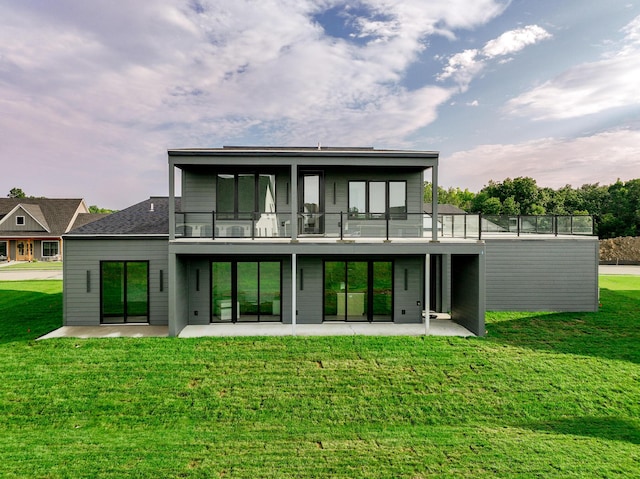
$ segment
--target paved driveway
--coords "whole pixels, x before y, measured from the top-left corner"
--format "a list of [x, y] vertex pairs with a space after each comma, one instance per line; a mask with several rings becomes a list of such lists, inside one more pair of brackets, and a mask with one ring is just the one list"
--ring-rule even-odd
[[59, 270], [8, 270], [3, 267], [9, 264], [7, 263], [0, 263], [0, 281], [23, 280], [63, 280], [63, 273], [61, 269]]

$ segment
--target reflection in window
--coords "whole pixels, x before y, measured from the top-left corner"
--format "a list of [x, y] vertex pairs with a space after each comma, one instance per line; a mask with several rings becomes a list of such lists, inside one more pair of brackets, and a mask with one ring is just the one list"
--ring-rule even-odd
[[349, 181], [349, 216], [352, 218], [383, 218], [386, 213], [393, 214], [392, 218], [397, 218], [397, 215], [407, 215], [406, 181]]
[[244, 173], [242, 174], [218, 174], [217, 178], [216, 201], [216, 210], [218, 214], [218, 219], [253, 219], [253, 213], [275, 213], [276, 198], [275, 193], [275, 174], [264, 174]]
[[59, 245], [58, 241], [42, 241], [42, 257], [51, 257], [59, 255]]
[[362, 181], [351, 181], [349, 184], [349, 215], [353, 217], [358, 217], [365, 214], [367, 210], [366, 205], [366, 182]]
[[148, 261], [103, 261], [101, 265], [101, 323], [148, 322], [149, 309], [148, 300]]

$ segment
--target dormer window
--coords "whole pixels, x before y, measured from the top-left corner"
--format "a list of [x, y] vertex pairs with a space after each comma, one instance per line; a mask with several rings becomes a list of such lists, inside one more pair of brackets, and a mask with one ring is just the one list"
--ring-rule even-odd
[[25, 225], [25, 217], [23, 216], [16, 216], [16, 224], [17, 226], [21, 226]]

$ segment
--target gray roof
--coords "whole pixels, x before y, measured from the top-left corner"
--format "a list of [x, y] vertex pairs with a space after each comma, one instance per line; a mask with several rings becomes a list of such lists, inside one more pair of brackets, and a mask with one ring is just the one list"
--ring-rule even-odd
[[[63, 199], [41, 198], [0, 198], [0, 219], [12, 211], [17, 205], [22, 205], [23, 209], [31, 215], [45, 227], [49, 229], [50, 234], [56, 236], [60, 236], [66, 232], [77, 211], [83, 212], [87, 211], [83, 199]], [[37, 232], [37, 234], [42, 234], [42, 232]]]
[[[120, 211], [111, 214], [101, 219], [72, 230], [69, 234], [74, 235], [169, 235], [169, 197], [152, 197]], [[180, 208], [180, 198], [176, 198], [176, 210]]]

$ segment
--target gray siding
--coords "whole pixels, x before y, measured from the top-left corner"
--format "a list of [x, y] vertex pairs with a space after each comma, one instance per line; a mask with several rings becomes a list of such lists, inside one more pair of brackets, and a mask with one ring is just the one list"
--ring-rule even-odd
[[[31, 215], [23, 210], [18, 209], [17, 212], [5, 218], [2, 227], [3, 231], [15, 233], [26, 232], [46, 232], [42, 225], [35, 221]], [[16, 217], [23, 216], [24, 218], [24, 225], [16, 225]]]
[[[297, 287], [298, 294], [297, 299], [297, 323], [304, 324], [317, 324], [322, 323], [323, 318], [324, 304], [323, 263], [321, 258], [317, 257], [304, 257], [298, 256]], [[301, 272], [304, 290], [300, 290], [301, 280]]]
[[[421, 313], [424, 308], [424, 258], [418, 257], [394, 258], [394, 322], [399, 323], [418, 323], [422, 322], [422, 317]], [[407, 288], [405, 291], [405, 269], [407, 276]]]
[[182, 211], [189, 212], [211, 212], [215, 210], [216, 187], [216, 174], [213, 172], [205, 172], [201, 171], [195, 172], [186, 170], [182, 172], [182, 196], [181, 205]]
[[479, 336], [483, 336], [485, 332], [485, 291], [482, 281], [484, 274], [484, 255], [451, 255], [451, 271], [452, 275], [451, 288], [451, 316], [453, 320]]
[[[166, 238], [150, 239], [91, 239], [65, 238], [63, 245], [65, 251], [63, 292], [64, 304], [64, 325], [100, 325], [100, 261], [111, 260], [149, 261], [149, 304], [150, 324], [163, 325], [168, 324], [168, 244]], [[163, 270], [163, 291], [160, 291], [160, 270]], [[89, 275], [89, 285], [86, 284]]]
[[486, 239], [486, 305], [488, 310], [545, 311], [598, 311], [598, 238], [580, 239], [551, 238], [530, 240], [524, 239]]
[[188, 277], [187, 284], [187, 295], [189, 299], [188, 316], [188, 324], [195, 325], [200, 325], [209, 324], [211, 320], [211, 308], [210, 304], [211, 298], [210, 273], [210, 262], [208, 258], [193, 258], [188, 262], [187, 273]]

